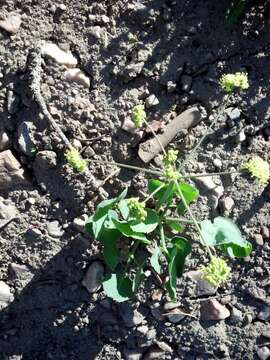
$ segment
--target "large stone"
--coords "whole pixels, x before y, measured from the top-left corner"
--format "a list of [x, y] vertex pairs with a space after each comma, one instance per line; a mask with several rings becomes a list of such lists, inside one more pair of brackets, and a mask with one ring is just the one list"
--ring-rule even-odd
[[22, 183], [26, 184], [27, 183], [25, 178], [24, 177], [24, 172], [20, 164], [9, 149], [0, 153], [0, 190], [6, 190], [11, 188], [17, 185]]
[[34, 156], [36, 149], [34, 138], [34, 134], [36, 130], [36, 128], [32, 122], [23, 122], [19, 125], [18, 130], [18, 142], [19, 148], [25, 155], [30, 156]]
[[201, 319], [206, 321], [213, 320], [223, 320], [229, 317], [230, 316], [230, 312], [225, 306], [221, 304], [215, 299], [208, 299], [210, 300], [203, 301], [201, 304]]
[[11, 34], [16, 34], [18, 31], [21, 25], [21, 16], [17, 14], [9, 14], [6, 18], [6, 19], [0, 21], [0, 28], [4, 29], [6, 31]]
[[66, 65], [64, 66], [71, 67], [76, 67], [77, 63], [77, 60], [75, 56], [70, 52], [66, 52], [59, 48], [56, 44], [52, 43], [44, 43], [42, 47], [42, 54], [45, 56], [51, 57], [53, 59], [59, 64]]

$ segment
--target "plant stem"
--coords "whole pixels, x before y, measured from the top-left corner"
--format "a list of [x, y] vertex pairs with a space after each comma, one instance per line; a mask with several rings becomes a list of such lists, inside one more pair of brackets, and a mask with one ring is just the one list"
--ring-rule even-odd
[[90, 162], [99, 164], [116, 166], [133, 170], [141, 171], [147, 173], [151, 173], [149, 174], [161, 176], [162, 174], [162, 172], [161, 171], [148, 169], [142, 168], [136, 166], [130, 165], [114, 162], [98, 160], [92, 160], [91, 158]]
[[145, 204], [149, 199], [150, 199], [159, 191], [165, 186], [165, 184], [161, 184], [158, 188], [153, 191], [144, 201]]
[[144, 119], [144, 122], [146, 125], [150, 130], [155, 138], [159, 144], [163, 153], [164, 153], [165, 156], [166, 154], [166, 152], [163, 145], [162, 144], [160, 140], [153, 129], [151, 125]]
[[194, 221], [192, 220], [180, 217], [179, 218], [177, 217], [166, 217], [163, 219], [170, 221], [177, 221], [185, 223], [194, 224]]
[[229, 101], [231, 95], [226, 95], [223, 105], [219, 110], [215, 118], [210, 125], [204, 134], [201, 138], [196, 145], [186, 157], [182, 163], [180, 165], [178, 169], [180, 173], [184, 168], [187, 163], [193, 156], [199, 148], [204, 140], [208, 135], [210, 131], [211, 131], [218, 120], [220, 116], [224, 111]]
[[209, 254], [210, 258], [213, 256], [211, 251], [205, 240], [200, 228], [199, 224], [193, 214], [188, 204], [187, 203], [182, 191], [177, 181], [175, 181], [175, 184], [177, 188], [179, 194], [183, 203], [191, 218], [200, 236], [202, 245], [204, 245], [206, 248]]
[[166, 244], [164, 232], [164, 229], [161, 223], [159, 225], [160, 234], [161, 242], [162, 249], [165, 255], [167, 256], [169, 255]]
[[210, 173], [192, 174], [182, 175], [179, 177], [184, 179], [187, 178], [193, 179], [192, 178], [208, 177], [210, 176], [227, 175], [232, 175], [230, 174], [240, 175], [244, 173], [241, 171], [225, 171], [223, 172], [216, 172]]

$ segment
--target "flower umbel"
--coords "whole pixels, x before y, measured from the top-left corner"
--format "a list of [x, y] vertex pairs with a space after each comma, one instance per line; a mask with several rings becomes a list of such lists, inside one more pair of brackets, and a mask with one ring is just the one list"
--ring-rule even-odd
[[180, 178], [180, 174], [176, 171], [172, 165], [167, 165], [169, 166], [165, 166], [163, 173], [164, 178], [169, 181], [174, 181], [179, 179]]
[[223, 283], [227, 281], [230, 275], [231, 269], [223, 259], [218, 257], [212, 257], [212, 258], [207, 266], [202, 267], [201, 269], [202, 275], [203, 273], [202, 279], [207, 281], [212, 285], [216, 287]]
[[244, 90], [248, 89], [249, 88], [249, 84], [247, 74], [243, 72], [237, 72], [234, 74], [225, 74], [221, 76], [220, 81], [219, 80], [220, 85], [224, 91], [230, 93], [236, 89], [237, 88]]
[[132, 110], [132, 116], [131, 114], [132, 120], [136, 126], [137, 127], [141, 127], [143, 123], [146, 119], [146, 114], [144, 109], [144, 105], [139, 104], [139, 105], [134, 106]]
[[270, 176], [270, 167], [268, 162], [257, 156], [243, 163], [241, 167], [242, 170], [246, 170], [253, 176], [258, 179], [259, 182], [263, 185], [267, 184], [269, 180]]
[[137, 219], [138, 221], [142, 222], [146, 219], [147, 213], [147, 212], [145, 209], [145, 203], [139, 201], [139, 198], [134, 198], [136, 197], [128, 199], [128, 205], [130, 212], [131, 217], [133, 217]]
[[178, 153], [178, 151], [177, 150], [169, 149], [164, 157], [163, 161], [164, 165], [168, 166], [170, 165], [174, 165], [177, 159]]
[[72, 166], [72, 168], [78, 172], [82, 172], [86, 169], [87, 163], [87, 161], [83, 159], [82, 158], [78, 150], [74, 148], [70, 149], [65, 152], [65, 157], [68, 164]]

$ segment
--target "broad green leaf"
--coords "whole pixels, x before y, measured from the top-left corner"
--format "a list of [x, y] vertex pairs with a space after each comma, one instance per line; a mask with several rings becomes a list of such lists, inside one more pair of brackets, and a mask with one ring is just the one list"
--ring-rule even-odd
[[175, 302], [176, 300], [176, 292], [177, 278], [175, 261], [177, 250], [175, 249], [173, 249], [170, 255], [170, 260], [168, 264], [169, 279], [165, 285], [166, 288], [170, 296], [171, 300]]
[[109, 208], [105, 207], [101, 207], [103, 208], [99, 208], [94, 215], [93, 220], [92, 228], [94, 237], [97, 239], [98, 239], [100, 232], [106, 219], [108, 214]]
[[161, 253], [159, 246], [156, 245], [154, 249], [151, 258], [150, 256], [150, 261], [151, 265], [158, 274], [162, 273], [161, 272], [161, 267], [159, 263], [159, 257]]
[[170, 227], [173, 232], [178, 233], [179, 233], [183, 232], [184, 228], [179, 222], [170, 220], [166, 220], [166, 224]]
[[248, 255], [252, 251], [252, 247], [250, 243], [243, 237], [239, 229], [235, 223], [231, 220], [227, 218], [221, 217], [216, 217], [213, 223], [209, 220], [205, 220], [201, 222], [201, 228], [202, 234], [208, 246], [219, 246], [223, 252], [231, 257], [243, 257]]
[[123, 218], [123, 219], [127, 220], [129, 216], [129, 212], [128, 201], [127, 199], [124, 199], [120, 201], [118, 205], [118, 208]]
[[242, 246], [240, 246], [232, 243], [220, 245], [220, 249], [222, 250], [224, 254], [232, 258], [236, 257], [239, 258], [248, 256], [251, 252], [252, 251], [252, 247], [251, 243], [247, 242]]
[[131, 229], [136, 232], [145, 233], [149, 233], [153, 231], [158, 225], [159, 221], [159, 218], [155, 211], [151, 209], [146, 209], [147, 213], [146, 220], [145, 218], [144, 222], [139, 222], [135, 220], [132, 220], [128, 222], [130, 226]]
[[[199, 193], [198, 189], [187, 183], [178, 183], [179, 186], [188, 205], [192, 202], [198, 199], [199, 195]], [[177, 207], [177, 211], [179, 215], [183, 215], [186, 210], [184, 204], [181, 202]]]
[[178, 277], [181, 277], [183, 273], [185, 261], [186, 256], [191, 252], [191, 246], [188, 240], [183, 237], [174, 237], [171, 241], [172, 246], [173, 246], [172, 250], [176, 249], [176, 255], [175, 260], [176, 272]]
[[114, 270], [118, 264], [120, 259], [120, 251], [117, 247], [117, 240], [121, 237], [121, 233], [117, 230], [104, 228], [102, 232], [102, 236], [101, 241], [103, 245], [103, 256], [106, 263], [112, 270]]
[[150, 244], [151, 243], [146, 237], [143, 233], [141, 233], [133, 231], [128, 223], [113, 219], [112, 221], [113, 221], [116, 227], [124, 236], [133, 238], [141, 241], [142, 242], [146, 244]]
[[176, 302], [176, 291], [177, 277], [181, 276], [183, 272], [185, 260], [186, 256], [191, 252], [191, 246], [185, 238], [181, 237], [174, 237], [171, 241], [171, 247], [168, 247], [169, 254], [168, 265], [169, 276], [169, 280], [165, 285], [167, 289], [172, 300]]
[[[148, 181], [148, 191], [150, 194], [156, 190], [156, 189], [162, 185], [166, 185], [163, 188], [156, 193], [155, 193], [153, 197], [161, 202], [161, 200], [165, 198], [165, 194], [168, 190], [169, 185], [164, 183], [159, 180], [155, 179], [152, 179]], [[173, 197], [176, 193], [176, 187], [174, 186], [172, 193], [171, 190], [169, 195], [167, 198], [167, 203], [169, 203], [172, 201]]]
[[132, 282], [130, 279], [119, 274], [118, 274], [113, 273], [108, 276], [107, 276], [103, 282], [103, 289], [107, 296], [118, 302], [123, 302], [129, 299], [132, 295]]

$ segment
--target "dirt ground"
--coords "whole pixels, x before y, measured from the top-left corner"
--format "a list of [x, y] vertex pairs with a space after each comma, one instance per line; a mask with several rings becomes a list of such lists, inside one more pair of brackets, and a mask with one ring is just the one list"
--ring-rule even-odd
[[[228, 1], [166, 0], [106, 0], [100, 1], [0, 0], [0, 22], [16, 14], [17, 30], [6, 31], [0, 26], [0, 151], [10, 150], [25, 171], [24, 180], [19, 182], [0, 173], [0, 354], [0, 360], [22, 360], [163, 359], [270, 359], [270, 269], [269, 216], [270, 185], [262, 189], [247, 177], [220, 177], [213, 179], [223, 190], [218, 194], [202, 186], [196, 213], [200, 217], [224, 214], [225, 199], [232, 198], [235, 204], [227, 210], [253, 245], [253, 252], [249, 257], [231, 262], [233, 273], [231, 280], [214, 294], [196, 293], [194, 283], [185, 277], [178, 283], [178, 298], [181, 305], [189, 309], [193, 316], [175, 322], [163, 315], [166, 297], [154, 302], [152, 295], [157, 280], [150, 275], [136, 298], [120, 305], [108, 300], [102, 290], [91, 295], [81, 283], [90, 264], [100, 257], [100, 245], [84, 233], [79, 221], [82, 216], [90, 215], [101, 197], [89, 173], [101, 182], [114, 171], [114, 167], [91, 164], [91, 159], [112, 160], [145, 166], [138, 157], [138, 146], [149, 134], [131, 134], [123, 129], [123, 123], [130, 117], [130, 109], [153, 93], [160, 102], [146, 110], [149, 121], [158, 120], [165, 124], [190, 106], [200, 104], [208, 113], [208, 117], [182, 136], [177, 136], [171, 145], [180, 150], [181, 158], [196, 144], [222, 106], [224, 95], [218, 85], [218, 79], [224, 72], [247, 71], [251, 87], [243, 94], [236, 94], [231, 97], [213, 130], [203, 143], [199, 152], [186, 168], [192, 172], [237, 169], [240, 163], [254, 153], [269, 160], [270, 147], [269, 64], [270, 57], [269, 8], [257, 11], [251, 8], [233, 26], [225, 26], [224, 16]], [[89, 172], [75, 174], [64, 161], [64, 145], [35, 102], [29, 85], [31, 53], [42, 40], [56, 44], [65, 51], [70, 50], [78, 62], [77, 66], [91, 82], [89, 87], [66, 79], [66, 67], [47, 57], [43, 59], [41, 92], [51, 113], [70, 141], [84, 148], [82, 155], [90, 159]], [[130, 170], [122, 170], [104, 184], [103, 189], [112, 196], [129, 185], [132, 192], [142, 192], [146, 183], [142, 175]], [[227, 319], [205, 320], [201, 315], [201, 305], [214, 297], [230, 311]], [[205, 258], [200, 248], [195, 246], [194, 258], [188, 260], [187, 271], [196, 269]], [[1, 222], [6, 211], [10, 216], [10, 222]]]

